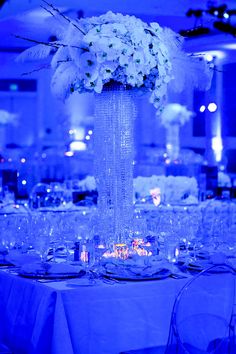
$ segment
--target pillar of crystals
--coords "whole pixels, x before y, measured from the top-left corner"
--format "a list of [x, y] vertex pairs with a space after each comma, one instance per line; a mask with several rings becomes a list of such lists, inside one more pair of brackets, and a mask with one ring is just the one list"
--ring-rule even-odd
[[179, 128], [180, 128], [179, 124], [174, 124], [166, 127], [166, 146], [167, 154], [169, 158], [171, 161], [175, 160], [179, 158], [180, 147], [179, 134]]
[[134, 120], [136, 112], [131, 90], [127, 90], [123, 85], [112, 83], [104, 86], [103, 93], [95, 95], [95, 118], [94, 141], [94, 154], [95, 176], [98, 192], [98, 224], [101, 236], [105, 239], [109, 239], [117, 243], [124, 242], [133, 217], [133, 167], [134, 149], [133, 134]]

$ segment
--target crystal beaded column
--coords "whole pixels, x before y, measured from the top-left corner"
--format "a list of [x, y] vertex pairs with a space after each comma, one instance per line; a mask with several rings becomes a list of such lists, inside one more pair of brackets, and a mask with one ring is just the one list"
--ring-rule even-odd
[[178, 159], [180, 150], [179, 134], [179, 130], [180, 128], [179, 124], [174, 124], [166, 127], [166, 146], [167, 154], [171, 161]]
[[134, 147], [133, 134], [134, 120], [136, 112], [131, 90], [127, 90], [123, 85], [112, 83], [105, 86], [102, 93], [95, 95], [95, 119], [94, 142], [94, 152], [95, 176], [98, 192], [98, 221], [101, 236], [105, 239], [110, 239], [115, 242], [124, 242], [126, 229], [129, 228], [133, 217], [133, 169]]

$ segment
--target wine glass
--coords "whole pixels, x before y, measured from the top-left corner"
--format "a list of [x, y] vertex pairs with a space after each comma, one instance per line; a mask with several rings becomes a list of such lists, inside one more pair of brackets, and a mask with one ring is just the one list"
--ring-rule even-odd
[[42, 213], [37, 211], [32, 214], [32, 216], [30, 220], [30, 241], [32, 245], [34, 252], [40, 256], [41, 262], [46, 262], [48, 254], [50, 247], [49, 226], [49, 222], [48, 218], [47, 213]]

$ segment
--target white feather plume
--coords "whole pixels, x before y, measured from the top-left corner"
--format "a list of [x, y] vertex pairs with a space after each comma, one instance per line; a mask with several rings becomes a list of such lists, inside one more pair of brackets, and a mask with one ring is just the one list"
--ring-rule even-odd
[[19, 62], [23, 62], [29, 60], [38, 60], [47, 58], [50, 55], [52, 48], [51, 46], [43, 44], [39, 44], [27, 49], [18, 56], [17, 55], [16, 61]]
[[164, 28], [162, 35], [162, 39], [168, 48], [172, 66], [172, 74], [173, 80], [171, 80], [169, 84], [170, 88], [174, 91], [181, 92], [187, 88], [197, 88], [201, 90], [208, 90], [210, 87], [213, 73], [213, 69], [209, 69], [209, 65], [203, 56], [198, 55], [187, 55], [182, 49], [184, 39], [180, 35], [176, 35], [173, 31], [168, 28]]
[[52, 78], [51, 83], [51, 88], [56, 97], [63, 100], [67, 97], [70, 92], [71, 85], [74, 83], [77, 77], [78, 73], [78, 69], [74, 64], [70, 62], [65, 62], [67, 63], [61, 63], [56, 70]]
[[174, 58], [172, 63], [173, 79], [170, 83], [170, 88], [177, 92], [182, 92], [184, 89], [197, 88], [200, 90], [208, 90], [210, 87], [213, 73], [213, 69], [209, 71], [208, 63], [202, 57], [188, 56], [184, 55], [181, 53], [178, 57]]
[[51, 66], [54, 71], [58, 66], [61, 61], [66, 61], [68, 58], [68, 47], [60, 47], [54, 55], [51, 62]]

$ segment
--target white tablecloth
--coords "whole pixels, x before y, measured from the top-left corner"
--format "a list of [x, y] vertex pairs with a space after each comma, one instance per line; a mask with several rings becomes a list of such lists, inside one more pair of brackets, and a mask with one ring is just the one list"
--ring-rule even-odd
[[155, 281], [133, 282], [111, 285], [100, 283], [94, 286], [83, 287], [75, 285], [79, 280], [43, 284], [33, 280], [25, 279], [2, 270], [0, 274], [0, 303], [2, 332], [6, 341], [14, 353], [61, 354], [117, 354], [121, 351], [166, 344], [168, 336], [171, 312], [176, 294], [182, 287], [186, 283], [187, 279], [176, 280], [170, 279]]

